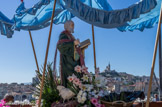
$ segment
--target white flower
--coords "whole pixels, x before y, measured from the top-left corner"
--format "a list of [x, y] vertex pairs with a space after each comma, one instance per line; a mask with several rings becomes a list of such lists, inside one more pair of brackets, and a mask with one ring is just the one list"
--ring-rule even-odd
[[87, 94], [88, 93], [81, 91], [83, 90], [80, 90], [77, 96], [77, 99], [78, 103], [84, 104], [84, 102], [88, 99], [86, 98]]
[[83, 79], [84, 82], [88, 82], [88, 78], [89, 79], [88, 75], [83, 75], [82, 79]]
[[98, 95], [93, 96], [96, 98], [98, 98]]
[[85, 84], [87, 91], [89, 92], [93, 89], [93, 85]]
[[36, 95], [35, 99], [39, 99], [38, 95], [37, 97]]
[[81, 96], [79, 95], [78, 94], [77, 99], [81, 99]]
[[17, 104], [20, 104], [20, 101], [17, 100], [13, 103]]
[[26, 99], [22, 102], [25, 104], [29, 104], [30, 103], [29, 100]]
[[80, 99], [78, 99], [78, 102], [81, 103], [83, 101]]
[[84, 102], [88, 99], [86, 97], [82, 97], [82, 101]]
[[83, 93], [83, 91], [81, 89], [79, 92], [79, 95], [82, 95]]
[[82, 96], [85, 97], [87, 96], [87, 93], [85, 91]]
[[87, 89], [85, 85], [82, 85], [81, 88], [83, 91], [87, 91], [85, 90]]
[[97, 91], [96, 90], [93, 91], [96, 95]]
[[81, 104], [84, 104], [85, 101], [81, 99]]
[[77, 96], [78, 99], [80, 99], [82, 95], [82, 93], [80, 91]]
[[82, 101], [79, 103], [84, 104], [84, 101], [80, 100]]
[[95, 82], [98, 88], [99, 87], [105, 87], [105, 86], [107, 83], [107, 79], [104, 77], [100, 75], [96, 78], [95, 77]]

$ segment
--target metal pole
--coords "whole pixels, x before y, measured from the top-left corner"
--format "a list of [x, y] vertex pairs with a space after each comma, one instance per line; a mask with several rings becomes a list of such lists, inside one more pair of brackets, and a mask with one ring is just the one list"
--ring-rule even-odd
[[96, 71], [96, 56], [95, 43], [94, 30], [94, 26], [92, 24], [92, 34], [93, 42], [93, 46], [94, 58], [94, 67]]
[[41, 84], [40, 94], [39, 99], [38, 107], [42, 106], [41, 105], [42, 92], [43, 90], [44, 84], [44, 80], [46, 67], [48, 55], [50, 42], [51, 38], [52, 29], [53, 25], [53, 20], [55, 11], [56, 3], [57, 0], [54, 1], [52, 16], [51, 19], [50, 28], [48, 40], [46, 52], [44, 64], [43, 72]]
[[159, 93], [160, 101], [162, 101], [162, 58], [161, 45], [161, 28], [160, 28], [159, 41], [159, 74], [160, 84]]
[[33, 41], [31, 31], [29, 31], [30, 38], [33, 50], [34, 55], [37, 68], [38, 73], [39, 71], [39, 67], [36, 54]]
[[149, 86], [148, 90], [147, 97], [146, 107], [149, 107], [150, 95], [152, 85], [152, 81], [154, 72], [155, 62], [157, 50], [158, 43], [159, 41], [159, 37], [161, 25], [162, 13], [162, 6], [161, 8], [160, 13], [158, 26], [156, 38], [154, 50], [153, 58], [152, 62], [151, 73], [149, 82]]

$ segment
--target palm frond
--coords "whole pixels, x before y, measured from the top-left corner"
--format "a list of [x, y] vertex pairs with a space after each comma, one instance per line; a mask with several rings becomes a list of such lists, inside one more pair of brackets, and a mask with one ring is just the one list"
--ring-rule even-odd
[[[53, 74], [52, 63], [48, 63], [47, 66], [46, 70], [45, 71], [44, 83], [42, 96], [43, 102], [43, 107], [50, 107], [53, 102], [55, 101], [59, 101], [60, 99], [59, 92], [58, 92], [56, 84], [54, 78]], [[39, 78], [39, 83], [41, 83], [42, 79], [43, 71], [43, 66], [40, 70], [40, 72], [37, 71], [36, 73], [38, 78]], [[38, 84], [40, 85], [36, 86], [37, 90], [36, 88], [35, 95], [38, 96], [39, 96], [40, 92], [40, 86], [42, 85]]]

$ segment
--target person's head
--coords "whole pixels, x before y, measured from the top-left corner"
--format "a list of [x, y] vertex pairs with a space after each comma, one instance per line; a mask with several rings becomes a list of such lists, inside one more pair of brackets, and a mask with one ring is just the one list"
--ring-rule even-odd
[[66, 21], [64, 25], [64, 29], [70, 32], [70, 33], [74, 33], [74, 22], [70, 20], [68, 21]]
[[13, 95], [8, 94], [7, 93], [4, 97], [5, 102], [11, 102], [9, 101], [13, 102], [14, 100], [14, 99]]
[[156, 94], [153, 95], [155, 96], [153, 97], [158, 98], [158, 95]]

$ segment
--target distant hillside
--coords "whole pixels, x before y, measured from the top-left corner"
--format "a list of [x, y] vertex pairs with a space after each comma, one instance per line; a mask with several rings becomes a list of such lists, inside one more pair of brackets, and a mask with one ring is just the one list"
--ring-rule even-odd
[[108, 77], [120, 77], [120, 74], [114, 70], [109, 72], [105, 72], [99, 73], [103, 76]]
[[31, 85], [33, 83], [29, 82], [27, 82], [22, 84], [26, 85]]

